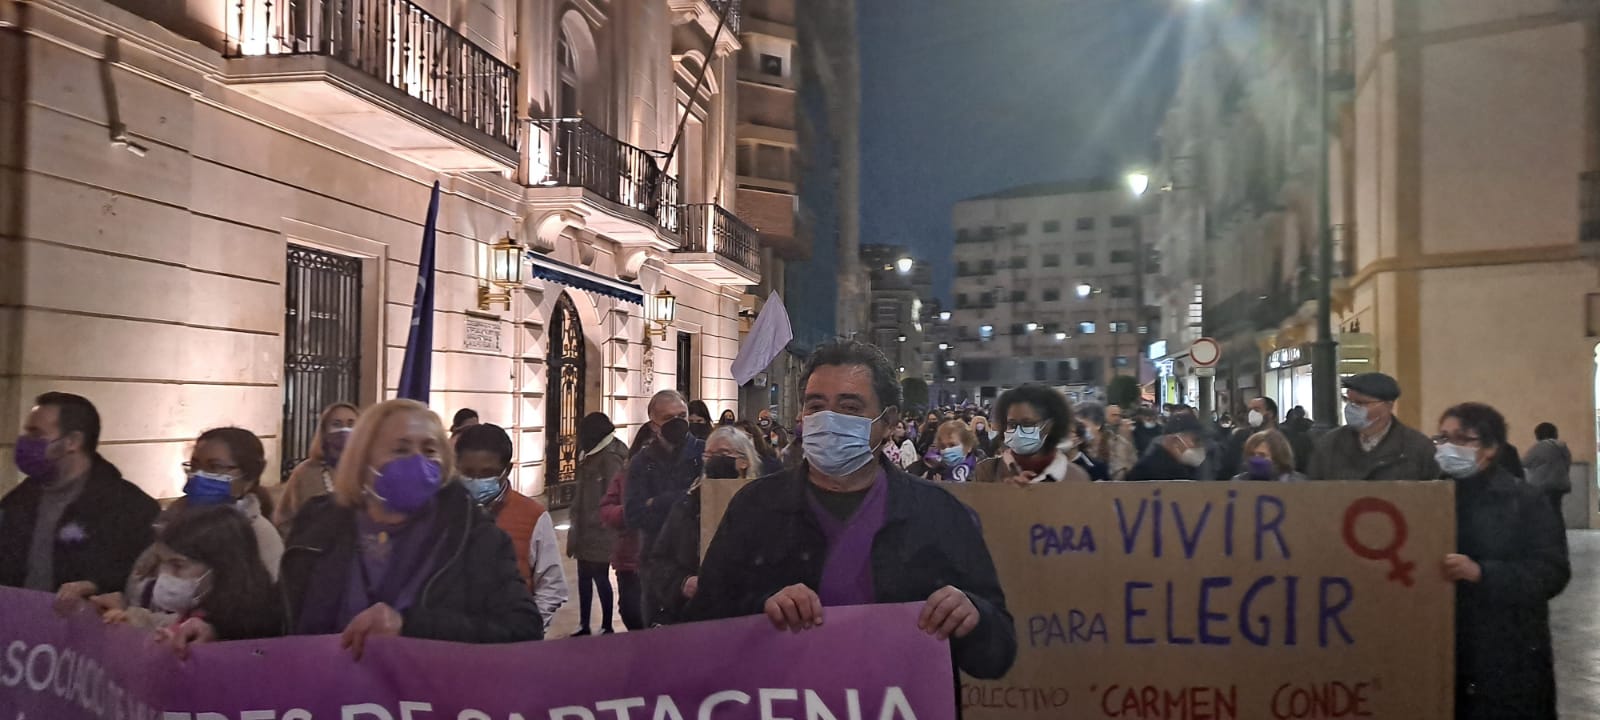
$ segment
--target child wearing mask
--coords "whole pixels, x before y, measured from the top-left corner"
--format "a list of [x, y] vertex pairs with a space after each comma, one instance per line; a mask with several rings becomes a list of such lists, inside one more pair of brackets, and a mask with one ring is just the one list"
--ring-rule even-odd
[[689, 606], [697, 593], [700, 557], [701, 485], [705, 479], [729, 479], [750, 480], [761, 467], [761, 460], [751, 439], [734, 427], [722, 427], [714, 431], [707, 440], [703, 454], [703, 476], [691, 486], [687, 495], [672, 508], [644, 566], [644, 582], [651, 596], [657, 598], [662, 606], [653, 620], [657, 624], [672, 624], [687, 620]]
[[466, 427], [452, 438], [461, 485], [494, 520], [496, 525], [511, 538], [519, 572], [532, 593], [547, 631], [556, 612], [568, 599], [569, 593], [552, 519], [543, 504], [510, 488], [509, 475], [513, 458], [513, 446], [508, 434], [497, 425], [484, 423]]
[[128, 591], [108, 603], [108, 596], [96, 597], [96, 605], [105, 609], [101, 617], [108, 623], [121, 623], [158, 631], [162, 641], [170, 641], [173, 628], [196, 619], [212, 640], [232, 640], [271, 637], [282, 633], [283, 616], [276, 587], [261, 562], [253, 531], [244, 515], [231, 506], [197, 506], [181, 510], [160, 529], [151, 553], [158, 567], [152, 576], [129, 587]]

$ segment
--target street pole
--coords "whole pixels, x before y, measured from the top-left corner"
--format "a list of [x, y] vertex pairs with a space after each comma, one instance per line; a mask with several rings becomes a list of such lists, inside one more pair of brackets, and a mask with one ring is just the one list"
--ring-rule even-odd
[[1317, 273], [1317, 337], [1312, 349], [1313, 377], [1313, 418], [1318, 429], [1327, 430], [1337, 427], [1336, 415], [1338, 402], [1337, 344], [1333, 337], [1331, 295], [1333, 252], [1330, 218], [1330, 184], [1328, 96], [1329, 52], [1329, 21], [1328, 0], [1316, 0], [1319, 61], [1316, 81], [1318, 142], [1318, 214], [1317, 227], [1319, 246]]

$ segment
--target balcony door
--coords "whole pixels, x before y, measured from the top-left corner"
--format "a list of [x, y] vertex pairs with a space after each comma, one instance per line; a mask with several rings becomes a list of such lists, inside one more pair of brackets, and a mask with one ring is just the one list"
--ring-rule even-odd
[[568, 31], [564, 28], [558, 33], [557, 54], [557, 116], [561, 118], [571, 118], [583, 116], [580, 104], [580, 91], [581, 83], [575, 49]]
[[586, 371], [584, 338], [577, 309], [570, 297], [564, 292], [557, 301], [548, 322], [549, 332], [546, 361], [547, 383], [545, 402], [547, 411], [544, 432], [546, 439], [545, 467], [546, 477], [545, 488], [549, 507], [556, 510], [572, 504], [576, 489], [576, 470], [580, 452], [577, 429], [585, 405]]
[[360, 403], [362, 284], [362, 259], [291, 244], [287, 249], [285, 286], [285, 312], [282, 441], [282, 472], [284, 478], [309, 455], [322, 410], [338, 402]]

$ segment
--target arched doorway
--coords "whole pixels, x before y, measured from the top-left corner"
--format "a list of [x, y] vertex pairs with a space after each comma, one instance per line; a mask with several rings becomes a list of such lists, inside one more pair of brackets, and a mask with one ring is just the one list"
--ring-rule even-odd
[[550, 316], [546, 367], [547, 371], [546, 418], [545, 486], [550, 509], [563, 508], [572, 504], [576, 489], [576, 471], [580, 451], [577, 434], [579, 421], [585, 405], [585, 343], [578, 311], [569, 295], [563, 293], [558, 299]]

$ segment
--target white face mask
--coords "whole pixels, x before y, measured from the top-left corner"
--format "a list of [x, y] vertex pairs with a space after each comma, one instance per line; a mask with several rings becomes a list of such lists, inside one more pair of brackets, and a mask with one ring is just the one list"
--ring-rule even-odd
[[1189, 467], [1198, 467], [1204, 463], [1206, 459], [1206, 453], [1204, 449], [1197, 447], [1192, 447], [1180, 453], [1179, 462]]
[[1477, 451], [1473, 448], [1448, 443], [1436, 447], [1436, 460], [1442, 471], [1453, 478], [1462, 479], [1470, 477], [1478, 471]]
[[190, 612], [198, 605], [201, 585], [208, 572], [197, 578], [184, 578], [165, 572], [159, 574], [152, 588], [151, 605], [154, 610], [182, 614]]
[[1256, 428], [1261, 427], [1265, 421], [1264, 415], [1260, 412], [1256, 410], [1250, 410], [1247, 417], [1247, 421], [1251, 428]]
[[1359, 431], [1366, 429], [1370, 422], [1368, 411], [1365, 406], [1352, 403], [1346, 403], [1344, 410], [1344, 414], [1347, 425]]

